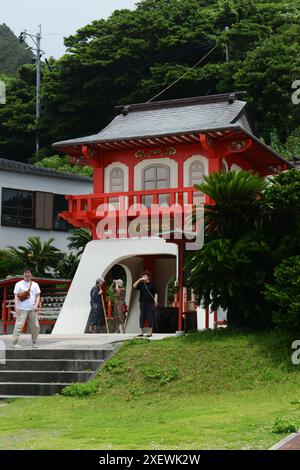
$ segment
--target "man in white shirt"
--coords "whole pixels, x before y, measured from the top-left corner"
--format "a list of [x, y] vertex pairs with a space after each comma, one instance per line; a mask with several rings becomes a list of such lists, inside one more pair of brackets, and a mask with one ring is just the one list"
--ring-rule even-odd
[[[40, 300], [40, 288], [38, 283], [32, 281], [32, 272], [28, 268], [24, 272], [24, 279], [16, 283], [14, 290], [15, 298], [15, 307], [16, 321], [13, 336], [13, 347], [20, 349], [19, 340], [22, 331], [27, 319], [30, 328], [32, 339], [32, 346], [34, 349], [38, 348], [37, 343], [38, 336], [40, 329], [37, 312]], [[26, 298], [22, 300], [22, 297], [28, 297]]]

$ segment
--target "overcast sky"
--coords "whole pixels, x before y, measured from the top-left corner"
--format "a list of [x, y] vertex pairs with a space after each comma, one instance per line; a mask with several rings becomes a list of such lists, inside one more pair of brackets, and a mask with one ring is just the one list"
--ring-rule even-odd
[[61, 56], [65, 51], [63, 44], [63, 37], [75, 33], [77, 29], [89, 23], [93, 20], [103, 18], [107, 18], [114, 10], [126, 8], [134, 10], [137, 0], [0, 0], [0, 24], [5, 23], [18, 35], [25, 29], [34, 34], [37, 32], [38, 24], [42, 24], [42, 48], [46, 53], [46, 58], [52, 55], [57, 58]]

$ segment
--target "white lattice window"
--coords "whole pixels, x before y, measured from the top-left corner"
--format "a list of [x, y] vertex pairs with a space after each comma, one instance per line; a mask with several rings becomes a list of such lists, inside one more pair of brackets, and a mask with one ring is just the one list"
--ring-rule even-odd
[[[155, 190], [169, 188], [170, 186], [170, 168], [166, 165], [156, 164], [152, 164], [144, 169], [143, 174], [143, 190]], [[169, 195], [161, 194], [158, 199], [159, 204], [169, 204]], [[143, 197], [143, 203], [147, 206], [151, 206], [153, 199], [153, 197], [149, 195]]]
[[194, 186], [195, 184], [199, 184], [203, 182], [204, 178], [205, 171], [204, 164], [201, 160], [196, 160], [190, 164], [189, 171], [189, 184], [190, 186]]
[[[205, 171], [205, 167], [203, 162], [199, 160], [195, 160], [190, 164], [189, 169], [189, 186], [195, 186], [195, 184], [199, 184], [203, 183], [204, 179]], [[198, 191], [193, 194], [194, 203], [197, 204], [201, 202], [202, 202], [203, 197], [203, 193], [199, 191]]]
[[122, 168], [116, 167], [110, 171], [109, 178], [109, 192], [113, 193], [116, 192], [124, 192], [124, 172]]

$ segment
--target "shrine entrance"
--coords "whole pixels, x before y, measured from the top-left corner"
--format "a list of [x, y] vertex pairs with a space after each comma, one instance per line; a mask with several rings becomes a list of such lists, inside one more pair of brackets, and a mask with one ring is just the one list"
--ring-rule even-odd
[[144, 270], [150, 271], [157, 286], [159, 302], [164, 309], [166, 305], [166, 296], [169, 279], [174, 275], [178, 276], [178, 264], [177, 260], [178, 250], [176, 244], [168, 243], [163, 238], [117, 239], [95, 240], [88, 243], [82, 256], [81, 261], [73, 280], [59, 317], [53, 330], [53, 334], [81, 334], [85, 332], [90, 312], [90, 291], [97, 278], [101, 277], [105, 279], [116, 265], [122, 267], [126, 274], [126, 302], [128, 306], [128, 315], [126, 331], [133, 334], [139, 332], [139, 292], [132, 287], [134, 281], [139, 278]]

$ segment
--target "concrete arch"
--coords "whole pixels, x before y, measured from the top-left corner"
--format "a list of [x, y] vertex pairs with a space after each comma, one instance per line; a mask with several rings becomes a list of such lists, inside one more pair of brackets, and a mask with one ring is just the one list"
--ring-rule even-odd
[[[85, 249], [59, 316], [52, 332], [54, 334], [83, 334], [87, 323], [90, 311], [90, 291], [97, 277], [104, 277], [115, 264], [121, 264], [126, 266], [130, 269], [132, 278], [136, 276], [142, 271], [142, 255], [171, 255], [177, 258], [178, 247], [172, 243], [167, 243], [163, 238], [142, 238], [140, 239], [111, 239], [95, 240], [88, 243]], [[132, 295], [131, 290], [129, 300], [129, 306], [131, 310], [130, 316], [134, 319], [137, 314], [138, 303], [137, 302], [137, 296]], [[136, 322], [135, 323], [129, 327], [135, 328]]]

